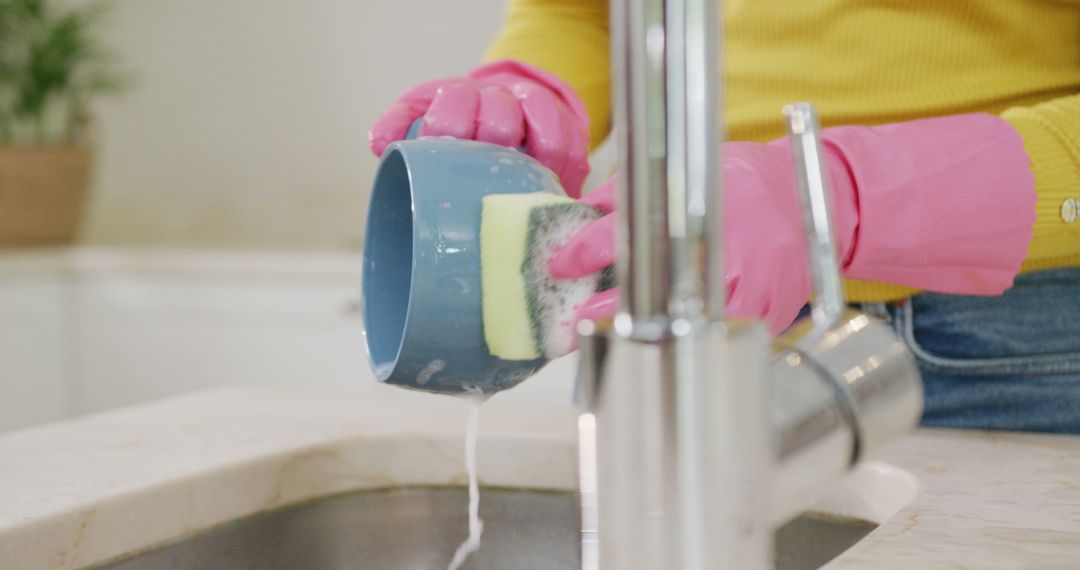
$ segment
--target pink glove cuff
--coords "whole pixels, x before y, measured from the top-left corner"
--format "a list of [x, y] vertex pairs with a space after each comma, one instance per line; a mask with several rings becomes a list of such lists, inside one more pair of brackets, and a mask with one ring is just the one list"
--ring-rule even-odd
[[1010, 287], [1026, 256], [1035, 221], [1034, 179], [1020, 135], [1008, 123], [991, 114], [967, 114], [873, 127], [836, 127], [821, 132], [827, 154], [838, 158], [856, 188], [858, 228], [844, 267], [846, 276], [953, 294], [999, 295]]

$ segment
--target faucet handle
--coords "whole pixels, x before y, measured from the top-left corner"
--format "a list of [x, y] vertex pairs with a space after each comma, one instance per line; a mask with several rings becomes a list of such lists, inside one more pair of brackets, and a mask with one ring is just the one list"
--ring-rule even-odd
[[[922, 411], [922, 386], [914, 357], [889, 326], [857, 311], [846, 309], [838, 250], [833, 230], [828, 184], [820, 142], [818, 116], [812, 104], [796, 103], [784, 107], [790, 133], [797, 185], [801, 198], [808, 243], [809, 263], [813, 286], [812, 315], [808, 323], [798, 323], [776, 341], [784, 358], [794, 355], [793, 362], [800, 362], [831, 385], [840, 412], [845, 418], [854, 436], [851, 461], [856, 461], [884, 441], [907, 431], [917, 423]], [[784, 359], [776, 362], [783, 373]]]
[[783, 110], [791, 139], [797, 184], [801, 199], [808, 244], [810, 269], [813, 287], [812, 318], [815, 325], [820, 328], [834, 324], [843, 314], [845, 302], [837, 248], [831, 216], [830, 196], [818, 132], [819, 124], [817, 112], [811, 103], [802, 102], [786, 105]]

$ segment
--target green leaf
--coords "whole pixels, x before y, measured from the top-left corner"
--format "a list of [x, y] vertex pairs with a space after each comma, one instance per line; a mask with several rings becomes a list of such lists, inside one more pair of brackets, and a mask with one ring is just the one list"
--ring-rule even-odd
[[72, 122], [63, 129], [68, 132], [76, 132], [74, 121], [85, 121], [88, 114], [87, 107], [92, 97], [123, 91], [130, 83], [125, 76], [114, 68], [115, 57], [100, 46], [97, 36], [98, 28], [107, 10], [107, 2], [103, 0], [58, 12], [45, 0], [0, 0], [0, 140], [9, 140], [12, 132], [22, 130], [20, 125], [33, 124], [40, 140], [44, 135], [47, 116], [56, 117], [58, 108]]

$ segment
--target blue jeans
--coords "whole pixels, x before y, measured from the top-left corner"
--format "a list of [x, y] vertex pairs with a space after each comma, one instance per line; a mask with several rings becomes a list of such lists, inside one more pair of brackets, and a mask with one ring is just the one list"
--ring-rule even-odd
[[916, 356], [924, 382], [926, 403], [922, 425], [938, 427], [974, 428], [1080, 434], [1080, 268], [1066, 268], [1019, 275], [1013, 288], [1000, 297], [976, 297], [923, 293], [898, 306], [868, 305], [863, 310], [887, 319]]

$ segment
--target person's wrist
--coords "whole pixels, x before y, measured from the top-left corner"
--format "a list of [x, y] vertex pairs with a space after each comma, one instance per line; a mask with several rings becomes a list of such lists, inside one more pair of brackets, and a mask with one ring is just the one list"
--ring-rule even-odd
[[[857, 233], [859, 222], [857, 187], [855, 179], [845, 157], [841, 151], [822, 137], [822, 157], [830, 199], [830, 210], [834, 237], [836, 241], [841, 269], [845, 267], [852, 257], [857, 241]], [[791, 140], [789, 136], [769, 142], [766, 146], [771, 147], [779, 166], [785, 173], [782, 179], [788, 185], [790, 198], [798, 202], [798, 206], [795, 211], [801, 212], [802, 208], [791, 151]], [[801, 227], [804, 222], [801, 217], [792, 221]]]
[[847, 266], [854, 254], [859, 226], [858, 197], [857, 183], [846, 159], [837, 148], [823, 141], [823, 154], [830, 192], [832, 221], [838, 249], [841, 269]]

